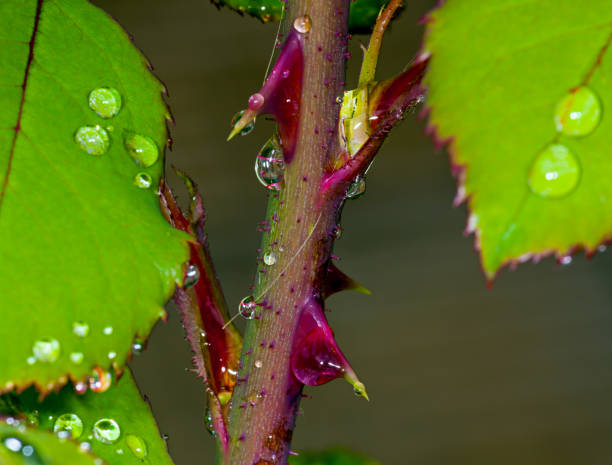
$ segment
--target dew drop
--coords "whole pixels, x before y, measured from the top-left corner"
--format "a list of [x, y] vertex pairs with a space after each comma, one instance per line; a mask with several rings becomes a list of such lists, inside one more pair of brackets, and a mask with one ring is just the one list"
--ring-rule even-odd
[[3, 443], [5, 447], [9, 450], [13, 452], [20, 452], [22, 448], [22, 444], [20, 440], [14, 437], [9, 437], [5, 439]]
[[557, 130], [562, 133], [571, 136], [584, 136], [589, 134], [596, 128], [599, 123], [601, 118], [602, 108], [600, 101], [596, 94], [590, 89], [584, 86], [580, 86], [572, 90], [562, 98], [555, 108], [554, 119]]
[[89, 154], [94, 155], [101, 155], [107, 152], [110, 144], [110, 140], [107, 131], [99, 126], [83, 126], [77, 130], [74, 136], [75, 141], [80, 148]]
[[94, 437], [99, 441], [105, 444], [111, 444], [116, 442], [119, 438], [121, 433], [120, 428], [118, 424], [115, 420], [105, 418], [97, 421], [94, 425], [93, 429]]
[[257, 368], [262, 368], [263, 364], [264, 363], [260, 360], [256, 360], [254, 363], [254, 366]]
[[185, 270], [185, 276], [183, 282], [183, 287], [188, 288], [194, 286], [197, 282], [200, 276], [200, 272], [196, 265], [190, 263]]
[[104, 328], [103, 329], [103, 334], [107, 335], [111, 335], [113, 332], [113, 328], [112, 326], [108, 326]]
[[259, 93], [254, 93], [256, 94], [251, 95], [248, 101], [248, 105], [250, 110], [256, 111], [260, 109], [264, 104], [265, 103], [265, 99], [263, 95]]
[[266, 265], [270, 266], [274, 265], [277, 261], [277, 259], [274, 253], [272, 252], [267, 252], [263, 257], [263, 261]]
[[90, 452], [91, 450], [91, 444], [88, 442], [84, 441], [79, 444], [79, 448], [84, 452]]
[[91, 390], [97, 393], [101, 393], [107, 391], [110, 387], [112, 383], [112, 375], [98, 367], [94, 369], [93, 374], [89, 379], [89, 386]]
[[[255, 121], [254, 119], [246, 125], [239, 133], [241, 136], [245, 136], [252, 132], [255, 126]], [[237, 123], [245, 112], [245, 110], [241, 110], [234, 115], [231, 121], [231, 127], [233, 128]]]
[[81, 364], [84, 358], [84, 357], [83, 353], [79, 352], [74, 352], [70, 353], [69, 357], [72, 363], [77, 364]]
[[122, 106], [122, 101], [120, 93], [116, 89], [108, 87], [100, 87], [102, 88], [97, 88], [91, 91], [89, 95], [89, 107], [101, 117], [107, 119], [116, 116], [119, 112]]
[[37, 361], [44, 362], [55, 362], [59, 357], [61, 349], [60, 348], [60, 344], [58, 340], [50, 338], [35, 341], [32, 348], [34, 357]]
[[255, 315], [256, 305], [255, 300], [253, 296], [247, 296], [240, 302], [239, 307], [239, 311], [242, 316], [247, 319], [253, 319]]
[[356, 199], [365, 193], [366, 185], [365, 178], [358, 176], [355, 180], [349, 187], [346, 192], [345, 197], [348, 199]]
[[143, 189], [147, 189], [151, 187], [152, 183], [152, 178], [148, 173], [144, 172], [140, 172], [135, 175], [133, 182], [136, 187]]
[[110, 360], [112, 360], [116, 358], [117, 354], [117, 353], [113, 351], [109, 351], [107, 355]]
[[142, 460], [147, 456], [147, 447], [145, 441], [140, 437], [129, 433], [126, 437], [126, 443], [128, 447], [135, 457]]
[[205, 419], [205, 424], [208, 431], [213, 437], [216, 437], [216, 432], [214, 428], [212, 413], [209, 407], [206, 410], [204, 421]]
[[77, 336], [82, 338], [87, 336], [89, 334], [90, 328], [88, 324], [82, 321], [77, 321], [73, 323], [72, 328], [72, 332]]
[[273, 135], [264, 145], [256, 157], [255, 167], [255, 171], [257, 178], [263, 186], [271, 190], [280, 190], [280, 186], [283, 180], [283, 175], [285, 166], [281, 147], [277, 137]]
[[144, 343], [141, 339], [137, 338], [138, 339], [135, 339], [132, 345], [132, 349], [133, 353], [137, 354], [141, 354], [143, 352], [144, 348]]
[[580, 168], [577, 160], [570, 150], [566, 146], [559, 144], [551, 144], [544, 149], [539, 153], [534, 161], [529, 173], [528, 182], [529, 188], [535, 193], [543, 197], [550, 198], [559, 198], [571, 192], [576, 186], [579, 180], [580, 174]]
[[294, 21], [293, 25], [294, 29], [298, 31], [299, 32], [304, 34], [309, 32], [312, 26], [312, 22], [309, 16], [307, 15], [302, 15], [304, 16], [297, 17]]
[[36, 362], [36, 357], [32, 356], [31, 356], [26, 359], [28, 365], [34, 365]]
[[146, 168], [155, 164], [159, 157], [159, 150], [155, 142], [149, 137], [134, 133], [130, 133], [125, 137], [124, 142], [125, 147], [132, 158], [138, 165]]
[[88, 387], [87, 383], [80, 381], [78, 382], [76, 382], [74, 386], [74, 390], [77, 395], [81, 395], [87, 392]]
[[56, 420], [53, 427], [53, 431], [57, 434], [61, 432], [67, 432], [74, 440], [80, 437], [83, 431], [83, 423], [80, 417], [73, 413], [66, 413], [59, 416]]

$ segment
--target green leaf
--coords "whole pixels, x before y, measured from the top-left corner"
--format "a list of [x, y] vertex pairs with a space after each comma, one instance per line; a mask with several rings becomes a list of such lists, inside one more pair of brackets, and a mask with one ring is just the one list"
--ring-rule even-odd
[[[217, 7], [226, 6], [242, 14], [245, 13], [254, 17], [258, 18], [264, 22], [275, 21], [279, 21], [282, 16], [282, 11], [284, 2], [281, 0], [211, 0]], [[356, 33], [360, 33], [369, 32], [375, 23], [378, 14], [382, 7], [388, 3], [388, 0], [355, 0], [351, 2], [349, 21], [349, 31]]]
[[612, 35], [612, 10], [608, 1], [594, 0], [587, 6], [571, 0], [528, 2], [521, 0], [457, 0], [445, 4], [430, 15], [424, 52], [431, 53], [430, 67], [425, 82], [429, 89], [430, 123], [439, 141], [448, 141], [453, 165], [463, 169], [459, 177], [458, 202], [467, 199], [471, 212], [467, 230], [475, 233], [484, 271], [490, 280], [502, 266], [553, 254], [559, 258], [580, 247], [591, 253], [612, 234], [612, 183], [612, 160], [609, 155], [612, 138], [612, 120], [606, 111], [612, 107], [612, 61], [609, 46]]
[[290, 465], [380, 465], [380, 463], [368, 458], [361, 454], [341, 447], [334, 447], [324, 451], [299, 453], [299, 455], [290, 457], [289, 462]]
[[[156, 187], [163, 174], [168, 112], [161, 96], [164, 87], [149, 73], [148, 64], [123, 31], [109, 16], [84, 0], [3, 0], [0, 4], [0, 147], [0, 332], [0, 392], [34, 383], [46, 390], [71, 378], [82, 379], [95, 367], [122, 366], [128, 357], [134, 337], [146, 337], [156, 320], [164, 314], [162, 306], [182, 276], [181, 265], [187, 257], [186, 236], [170, 227], [160, 213]], [[72, 324], [87, 324], [80, 337]], [[154, 150], [158, 152], [157, 162], [151, 164]], [[144, 181], [150, 180], [151, 188], [141, 188]], [[136, 144], [142, 151], [129, 151]]]
[[[70, 384], [57, 393], [51, 393], [42, 402], [38, 402], [39, 394], [32, 388], [17, 396], [11, 394], [0, 397], [0, 412], [12, 414], [24, 414], [29, 421], [38, 424], [39, 428], [57, 432], [62, 430], [58, 425], [75, 425], [74, 418], [65, 415], [76, 415], [82, 424], [76, 421], [77, 429], [73, 435], [74, 439], [110, 465], [138, 465], [142, 464], [161, 465], [171, 465], [172, 462], [167, 452], [165, 441], [161, 438], [148, 404], [141, 396], [129, 370], [126, 370], [120, 380], [113, 379], [113, 384], [107, 391], [100, 393], [89, 391], [82, 395], [76, 395]], [[118, 439], [111, 443], [100, 442], [94, 432], [94, 425], [99, 421], [106, 419], [113, 420], [119, 426]]]
[[33, 428], [27, 428], [21, 423], [16, 423], [13, 418], [1, 418], [0, 423], [0, 464], [8, 465], [102, 465], [101, 461], [85, 451], [72, 441], [62, 440], [50, 432], [40, 430]]

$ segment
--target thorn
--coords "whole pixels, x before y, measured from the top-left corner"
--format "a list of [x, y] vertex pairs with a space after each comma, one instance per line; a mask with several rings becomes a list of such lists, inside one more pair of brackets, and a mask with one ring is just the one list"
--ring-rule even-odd
[[250, 123], [256, 119], [257, 113], [251, 109], [247, 109], [242, 116], [236, 123], [232, 129], [226, 141], [229, 141], [237, 135], [241, 131]]

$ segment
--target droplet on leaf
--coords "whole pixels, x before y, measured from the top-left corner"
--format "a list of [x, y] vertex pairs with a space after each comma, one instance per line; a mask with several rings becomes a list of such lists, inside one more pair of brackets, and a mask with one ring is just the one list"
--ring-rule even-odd
[[283, 179], [285, 164], [281, 147], [276, 136], [272, 136], [264, 145], [256, 157], [255, 167], [255, 171], [257, 178], [263, 186], [271, 190], [279, 190]]
[[576, 158], [566, 146], [561, 144], [550, 144], [538, 154], [534, 161], [529, 173], [528, 182], [529, 188], [535, 193], [543, 197], [550, 198], [557, 198], [562, 197], [570, 193], [577, 186], [580, 176], [580, 167]]
[[155, 164], [159, 157], [159, 150], [155, 142], [149, 137], [134, 133], [130, 133], [125, 137], [124, 144], [129, 154], [138, 165], [146, 168]]
[[94, 425], [93, 429], [94, 437], [99, 441], [105, 444], [111, 444], [115, 442], [119, 439], [121, 433], [120, 428], [118, 424], [115, 420], [105, 418], [97, 421]]
[[101, 393], [107, 391], [110, 387], [112, 383], [112, 375], [98, 367], [94, 369], [93, 374], [89, 379], [89, 386], [91, 390], [97, 393]]
[[256, 304], [255, 300], [253, 296], [247, 296], [240, 302], [239, 307], [239, 311], [242, 316], [247, 319], [251, 319], [255, 317]]
[[599, 98], [592, 90], [585, 86], [581, 86], [572, 90], [562, 98], [555, 108], [554, 119], [557, 130], [562, 133], [571, 136], [584, 136], [589, 134], [596, 128], [599, 123], [601, 118], [602, 108]]
[[110, 144], [110, 140], [107, 131], [99, 126], [83, 126], [77, 130], [74, 136], [75, 141], [80, 148], [89, 154], [94, 155], [101, 155], [107, 152]]
[[129, 433], [126, 437], [126, 443], [128, 447], [135, 457], [142, 460], [147, 456], [147, 449], [145, 441], [140, 437]]
[[89, 95], [89, 107], [101, 117], [106, 119], [111, 118], [117, 115], [121, 109], [122, 103], [121, 95], [116, 89], [107, 87], [101, 87], [91, 91]]
[[41, 362], [54, 362], [58, 359], [60, 354], [61, 348], [59, 341], [51, 338], [48, 338], [35, 341], [32, 348], [35, 359]]
[[189, 264], [186, 269], [184, 278], [183, 283], [183, 288], [188, 288], [194, 286], [197, 282], [200, 276], [199, 270], [197, 266], [193, 264]]
[[70, 353], [69, 357], [72, 363], [79, 364], [83, 362], [84, 357], [83, 353], [79, 352], [73, 352], [71, 353]]
[[85, 337], [89, 334], [90, 328], [88, 324], [82, 321], [77, 321], [73, 323], [72, 328], [73, 334], [74, 334], [79, 337]]
[[134, 185], [135, 185], [139, 188], [143, 189], [147, 189], [151, 187], [152, 183], [152, 178], [148, 173], [144, 172], [140, 172], [135, 175], [134, 180]]
[[59, 416], [55, 421], [53, 429], [54, 433], [67, 432], [74, 440], [80, 437], [83, 431], [83, 423], [80, 417], [73, 413], [66, 413]]

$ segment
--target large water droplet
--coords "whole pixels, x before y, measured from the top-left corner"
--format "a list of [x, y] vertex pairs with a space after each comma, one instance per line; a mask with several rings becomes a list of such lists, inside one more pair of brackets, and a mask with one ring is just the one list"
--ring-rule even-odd
[[142, 460], [147, 456], [147, 447], [145, 441], [140, 437], [129, 433], [126, 437], [126, 443], [128, 447], [135, 457]]
[[307, 15], [302, 15], [304, 16], [297, 17], [294, 21], [293, 26], [298, 32], [303, 33], [308, 33], [310, 30], [312, 26], [312, 22], [309, 16]]
[[366, 185], [365, 178], [358, 176], [355, 180], [349, 187], [346, 192], [345, 197], [348, 199], [355, 199], [359, 197], [364, 194], [366, 189]]
[[89, 386], [92, 391], [99, 393], [107, 391], [110, 387], [112, 383], [112, 375], [98, 367], [94, 369], [92, 376], [89, 379]]
[[89, 107], [98, 114], [101, 118], [111, 118], [118, 114], [121, 108], [122, 104], [121, 96], [115, 88], [102, 87], [91, 91], [89, 95]]
[[99, 126], [83, 126], [77, 130], [74, 136], [75, 141], [80, 148], [89, 154], [94, 155], [101, 155], [107, 152], [110, 144], [110, 140], [107, 131]]
[[152, 178], [148, 173], [144, 172], [139, 172], [141, 173], [136, 174], [134, 178], [134, 185], [135, 185], [139, 188], [143, 189], [147, 189], [151, 187], [152, 183]]
[[240, 302], [239, 307], [239, 311], [242, 316], [247, 319], [251, 319], [255, 317], [256, 304], [255, 300], [253, 296], [247, 296]]
[[580, 168], [577, 160], [570, 150], [566, 146], [559, 144], [551, 144], [544, 149], [539, 153], [534, 161], [529, 173], [528, 182], [529, 188], [535, 193], [543, 197], [550, 198], [556, 198], [561, 197], [571, 192], [576, 186], [579, 180], [580, 174]]
[[98, 420], [94, 425], [93, 431], [95, 438], [99, 441], [105, 444], [111, 444], [115, 442], [119, 439], [121, 433], [120, 428], [118, 424], [115, 420], [106, 418]]
[[88, 324], [82, 321], [77, 321], [73, 323], [72, 328], [73, 334], [74, 334], [79, 337], [85, 337], [89, 334], [90, 328]]
[[124, 144], [128, 152], [137, 164], [146, 168], [155, 164], [159, 157], [159, 150], [155, 142], [149, 137], [133, 133], [129, 133], [124, 140]]
[[58, 358], [60, 354], [61, 347], [59, 341], [55, 339], [49, 338], [35, 341], [32, 348], [35, 359], [41, 362], [55, 362]]
[[191, 287], [196, 284], [200, 276], [200, 272], [196, 265], [192, 264], [189, 264], [186, 269], [184, 278], [183, 283], [183, 288], [187, 288]]
[[263, 186], [271, 190], [279, 190], [282, 183], [285, 165], [281, 146], [276, 136], [272, 136], [264, 145], [256, 157], [255, 168], [255, 172], [258, 179]]
[[67, 432], [74, 440], [80, 437], [83, 431], [83, 423], [79, 416], [73, 413], [66, 413], [59, 416], [55, 421], [53, 429], [54, 433]]
[[277, 260], [275, 255], [272, 251], [268, 252], [263, 256], [263, 261], [266, 265], [271, 266], [275, 264]]
[[555, 108], [554, 119], [557, 130], [564, 134], [572, 136], [583, 136], [592, 132], [597, 126], [601, 118], [602, 108], [600, 101], [596, 94], [587, 87], [581, 86], [574, 89], [562, 98]]
[[[245, 136], [252, 132], [255, 126], [255, 121], [254, 119], [246, 125], [239, 133], [241, 136]], [[241, 110], [234, 115], [231, 121], [231, 128], [235, 127], [237, 123], [245, 112], [245, 110]]]

